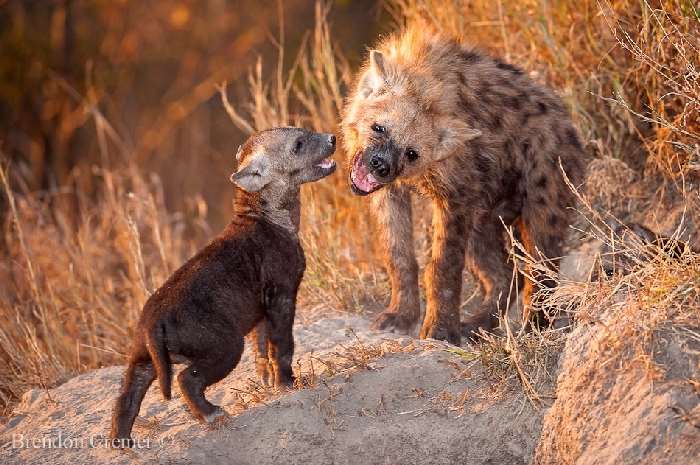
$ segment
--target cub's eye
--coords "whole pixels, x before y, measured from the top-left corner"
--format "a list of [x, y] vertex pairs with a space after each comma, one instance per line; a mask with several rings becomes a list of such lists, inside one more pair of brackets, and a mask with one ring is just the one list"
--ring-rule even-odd
[[301, 149], [303, 145], [303, 141], [300, 139], [301, 140], [297, 140], [293, 149], [293, 153], [298, 153]]
[[419, 155], [417, 151], [411, 148], [408, 148], [405, 152], [405, 154], [408, 160], [412, 162], [418, 159]]
[[386, 132], [386, 128], [383, 126], [376, 123], [374, 123], [373, 125], [372, 123], [371, 129], [375, 132], [380, 133], [384, 133]]

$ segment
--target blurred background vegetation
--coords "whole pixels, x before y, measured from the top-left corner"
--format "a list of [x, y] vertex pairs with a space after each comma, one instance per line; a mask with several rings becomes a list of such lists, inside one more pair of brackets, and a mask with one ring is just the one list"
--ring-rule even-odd
[[[178, 267], [228, 222], [233, 191], [228, 181], [236, 149], [250, 130], [293, 123], [324, 131], [335, 131], [352, 75], [378, 36], [403, 27], [430, 27], [501, 56], [525, 69], [533, 79], [554, 87], [569, 107], [592, 159], [584, 196], [591, 207], [626, 221], [639, 221], [661, 232], [684, 231], [683, 238], [699, 245], [700, 107], [700, 10], [693, 0], [292, 0], [264, 2], [245, 0], [0, 0], [0, 320], [0, 408], [11, 406], [28, 387], [51, 387], [80, 371], [123, 362], [132, 328], [147, 297]], [[331, 310], [371, 312], [388, 303], [388, 287], [381, 266], [382, 244], [376, 244], [366, 200], [350, 195], [343, 169], [329, 179], [303, 188], [302, 239], [308, 259], [298, 320]], [[424, 202], [416, 200], [416, 246], [421, 262], [429, 255], [430, 219]], [[473, 289], [466, 285], [463, 309], [467, 308]], [[583, 226], [601, 218], [591, 209]], [[340, 150], [335, 158], [342, 164], [346, 157]], [[223, 105], [221, 93], [228, 96], [230, 107]]]
[[[99, 189], [92, 166], [113, 167], [133, 161], [146, 172], [158, 173], [163, 183], [166, 205], [181, 212], [193, 207], [185, 202], [201, 197], [209, 208], [206, 217], [216, 231], [227, 221], [231, 192], [226, 173], [234, 168], [232, 156], [244, 135], [232, 125], [220, 102], [215, 85], [225, 80], [231, 83], [231, 100], [237, 101], [247, 94], [247, 73], [260, 56], [266, 76], [277, 59], [277, 45], [285, 46], [284, 67], [288, 69], [308, 32], [314, 29], [314, 0], [257, 1], [197, 0], [6, 0], [0, 2], [0, 138], [4, 155], [12, 160], [12, 171], [30, 191], [54, 192], [60, 187], [67, 195], [53, 201], [75, 202], [70, 193], [73, 189], [91, 196]], [[366, 46], [388, 27], [383, 7], [372, 0], [335, 1], [327, 19], [333, 24], [334, 40], [344, 48], [346, 60], [356, 66]], [[95, 106], [114, 129], [115, 134], [105, 133], [103, 142], [87, 105]]]

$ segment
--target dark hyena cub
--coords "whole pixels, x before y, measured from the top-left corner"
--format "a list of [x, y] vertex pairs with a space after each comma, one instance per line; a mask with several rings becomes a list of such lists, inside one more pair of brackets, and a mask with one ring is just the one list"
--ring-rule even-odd
[[[342, 120], [346, 147], [352, 156], [350, 182], [355, 194], [372, 196], [388, 253], [387, 263], [392, 289], [391, 304], [376, 322], [380, 328], [410, 329], [419, 319], [418, 267], [413, 247], [410, 191], [418, 191], [434, 201], [432, 257], [425, 273], [426, 313], [420, 335], [460, 343], [459, 305], [464, 261], [482, 285], [484, 300], [482, 310], [463, 323], [462, 330], [468, 337], [480, 328], [491, 330], [497, 322], [498, 311], [505, 308], [512, 271], [502, 222], [516, 227], [528, 252], [536, 258], [545, 257], [556, 270], [562, 251], [562, 241], [568, 226], [573, 197], [561, 173], [561, 167], [575, 184], [579, 183], [584, 165], [584, 152], [575, 129], [561, 100], [550, 90], [534, 82], [519, 69], [445, 37], [414, 28], [384, 41], [374, 50], [361, 71]], [[534, 282], [525, 282], [525, 303], [536, 289], [554, 287], [554, 281], [534, 274]]]
[[681, 260], [690, 253], [700, 254], [700, 249], [682, 240], [661, 235], [638, 223], [632, 223], [628, 225], [619, 224], [611, 227], [611, 233], [600, 247], [598, 265], [593, 271], [591, 278], [597, 280], [601, 271], [610, 278], [616, 274], [628, 274], [644, 263], [657, 256], [662, 252], [668, 260]]
[[[239, 362], [244, 347], [244, 336], [257, 326], [255, 347], [267, 353], [260, 359], [270, 360], [274, 385], [291, 385], [293, 381], [291, 365], [294, 345], [292, 334], [297, 291], [305, 269], [305, 258], [298, 239], [300, 208], [299, 192], [301, 184], [319, 180], [335, 171], [335, 162], [327, 158], [335, 151], [335, 136], [327, 134], [317, 134], [298, 128], [278, 128], [254, 134], [238, 151], [239, 169], [230, 177], [237, 186], [233, 219], [228, 227], [206, 247], [181, 267], [147, 300], [137, 327], [132, 352], [121, 393], [114, 407], [111, 436], [116, 446], [131, 446], [130, 433], [145, 393], [157, 375], [164, 399], [171, 397], [171, 363], [186, 363], [187, 367], [178, 375], [178, 384], [191, 413], [201, 421], [210, 423], [225, 412], [209, 402], [204, 397], [205, 388], [225, 377]], [[265, 362], [261, 368], [264, 373], [268, 367]]]

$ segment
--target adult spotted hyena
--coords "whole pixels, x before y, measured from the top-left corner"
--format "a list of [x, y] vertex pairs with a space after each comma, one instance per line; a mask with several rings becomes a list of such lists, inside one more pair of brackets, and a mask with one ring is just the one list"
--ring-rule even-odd
[[[573, 196], [562, 175], [560, 166], [576, 185], [583, 171], [584, 151], [564, 105], [552, 91], [532, 81], [520, 69], [434, 33], [412, 30], [387, 38], [370, 55], [360, 73], [343, 118], [344, 143], [352, 156], [350, 181], [353, 192], [360, 195], [372, 194], [373, 210], [378, 213], [392, 289], [390, 307], [377, 319], [377, 327], [408, 331], [419, 319], [418, 267], [413, 246], [410, 192], [415, 190], [433, 200], [432, 257], [425, 272], [426, 315], [419, 335], [460, 343], [461, 333], [469, 336], [480, 328], [490, 331], [498, 321], [498, 310], [504, 308], [512, 274], [502, 222], [515, 226], [526, 249], [535, 257], [545, 257], [556, 270], [562, 251], [562, 240], [568, 227]], [[481, 310], [460, 325], [459, 306], [464, 260], [482, 286], [484, 301]], [[534, 276], [535, 282], [526, 282], [523, 293], [527, 304], [538, 287], [551, 288], [556, 284], [543, 276]]]

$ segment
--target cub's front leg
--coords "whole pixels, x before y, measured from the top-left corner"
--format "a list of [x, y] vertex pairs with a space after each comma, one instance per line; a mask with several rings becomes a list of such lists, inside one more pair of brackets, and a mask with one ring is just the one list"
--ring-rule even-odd
[[272, 368], [272, 378], [276, 387], [284, 386], [291, 387], [294, 382], [292, 367], [292, 361], [294, 350], [293, 330], [296, 302], [296, 289], [273, 288], [266, 293], [267, 339], [267, 349], [268, 359]]
[[250, 336], [254, 353], [254, 358], [256, 366], [256, 371], [261, 383], [267, 386], [271, 386], [274, 382], [273, 376], [273, 370], [268, 357], [268, 348], [269, 330], [267, 320], [263, 318], [251, 332]]

